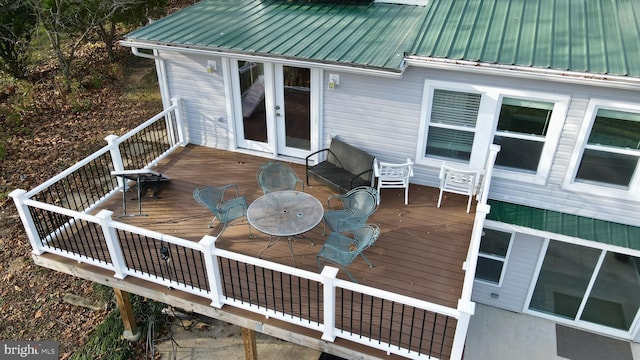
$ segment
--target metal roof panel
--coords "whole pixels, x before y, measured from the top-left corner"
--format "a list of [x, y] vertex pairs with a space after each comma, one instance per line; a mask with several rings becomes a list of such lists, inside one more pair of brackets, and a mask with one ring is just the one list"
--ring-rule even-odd
[[406, 39], [415, 39], [415, 28], [425, 14], [425, 7], [387, 4], [342, 3], [338, 1], [304, 2], [245, 0], [204, 0], [181, 11], [146, 26], [127, 35], [128, 40], [189, 47], [210, 48], [214, 50], [230, 49], [236, 52], [261, 55], [270, 55], [312, 61], [329, 62], [400, 71], [404, 58], [404, 52], [413, 44], [406, 44]]
[[424, 28], [410, 53], [418, 57], [471, 60], [482, 62], [603, 74], [640, 76], [640, 0], [573, 0], [569, 1], [545, 0], [434, 0], [429, 8], [428, 24]]
[[400, 71], [405, 55], [421, 58], [437, 58], [590, 73], [640, 77], [640, 0], [433, 0], [426, 6], [373, 3], [368, 4], [336, 1], [298, 2], [271, 0], [204, 0], [128, 34], [125, 39], [136, 42], [225, 50], [240, 53], [289, 58], [317, 62]]
[[623, 247], [640, 250], [640, 227], [607, 221], [571, 214], [537, 208], [494, 200], [488, 200], [491, 209], [487, 219], [531, 228], [554, 233], [598, 242]]

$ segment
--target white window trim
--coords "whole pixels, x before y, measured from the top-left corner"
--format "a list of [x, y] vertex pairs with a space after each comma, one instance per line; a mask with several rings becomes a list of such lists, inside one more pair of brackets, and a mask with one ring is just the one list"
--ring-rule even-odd
[[[491, 101], [491, 98], [497, 99], [497, 95], [493, 88], [468, 84], [451, 82], [425, 80], [423, 92], [422, 106], [418, 139], [418, 145], [416, 148], [416, 163], [428, 166], [439, 168], [444, 160], [424, 156], [424, 151], [426, 144], [434, 91], [437, 89], [480, 94], [481, 98], [475, 130], [474, 142], [471, 153], [470, 161], [466, 164], [475, 168], [483, 168], [488, 151], [490, 134], [487, 132], [494, 128], [497, 120], [493, 110], [493, 104], [495, 100]], [[447, 159], [446, 162], [457, 162], [453, 159]]]
[[638, 188], [640, 185], [640, 164], [637, 168], [630, 182], [628, 189], [621, 189], [614, 186], [616, 185], [607, 186], [605, 183], [600, 185], [587, 183], [575, 182], [575, 178], [597, 113], [600, 108], [630, 112], [640, 113], [640, 106], [628, 103], [613, 101], [602, 99], [591, 99], [587, 107], [582, 125], [578, 133], [574, 150], [569, 162], [567, 172], [563, 184], [563, 189], [593, 195], [630, 200], [640, 200], [640, 192]]
[[[424, 83], [419, 132], [415, 158], [417, 164], [433, 167], [440, 167], [444, 160], [424, 156], [429, 125], [434, 90], [438, 89], [481, 94], [481, 98], [470, 161], [467, 165], [476, 168], [483, 168], [491, 144], [495, 135], [503, 97], [542, 101], [554, 103], [554, 107], [545, 139], [540, 162], [535, 174], [500, 168], [494, 168], [494, 176], [515, 181], [545, 185], [550, 174], [554, 155], [557, 149], [571, 99], [569, 95], [546, 93], [461, 83], [427, 80]], [[446, 162], [457, 162], [453, 159], [447, 159]]]
[[[540, 156], [540, 160], [536, 173], [529, 173], [497, 167], [494, 168], [494, 176], [514, 180], [542, 185], [546, 185], [547, 180], [551, 171], [553, 161], [560, 139], [561, 134], [569, 107], [571, 97], [568, 95], [552, 94], [530, 91], [516, 91], [508, 89], [501, 89], [500, 96], [496, 109], [496, 116], [498, 119], [502, 104], [502, 99], [505, 97], [529, 100], [549, 102], [554, 104], [546, 135], [544, 138], [544, 145]], [[535, 139], [521, 134], [511, 134], [512, 137], [522, 138], [539, 141], [543, 139], [536, 136]], [[497, 122], [496, 124], [496, 134], [497, 132]]]
[[478, 253], [478, 257], [481, 257], [503, 262], [503, 264], [500, 276], [498, 283], [492, 282], [487, 280], [474, 278], [475, 282], [497, 287], [502, 287], [503, 282], [506, 272], [515, 235], [515, 232], [498, 227], [486, 226], [486, 222], [484, 228], [485, 228], [505, 233], [510, 233], [509, 243], [504, 258], [494, 255], [489, 254], [485, 254], [480, 251]]
[[[534, 271], [534, 275], [529, 285], [527, 296], [522, 309], [522, 313], [528, 314], [560, 323], [572, 326], [578, 326], [587, 330], [601, 333], [626, 339], [634, 339], [638, 329], [638, 321], [640, 317], [640, 311], [638, 311], [628, 331], [616, 329], [578, 319], [584, 308], [582, 303], [574, 320], [530, 308], [531, 301], [535, 290], [549, 245], [551, 241], [565, 242], [598, 250], [601, 252], [598, 260], [591, 277], [587, 288], [583, 294], [590, 293], [596, 278], [600, 271], [603, 260], [607, 252], [618, 252], [623, 254], [627, 254], [616, 250], [605, 244], [581, 241], [564, 241], [567, 239], [560, 239], [557, 234], [546, 233], [551, 236], [545, 237], [543, 245], [540, 250]], [[561, 234], [560, 237], [566, 237]]]

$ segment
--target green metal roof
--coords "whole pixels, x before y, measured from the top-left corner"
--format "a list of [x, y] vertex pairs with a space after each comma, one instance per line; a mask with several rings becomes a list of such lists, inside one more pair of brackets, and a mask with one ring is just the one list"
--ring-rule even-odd
[[640, 76], [640, 1], [636, 0], [432, 0], [430, 4], [429, 16], [420, 32], [420, 37], [410, 52], [422, 56], [475, 61], [500, 64], [574, 71], [600, 74]]
[[126, 35], [126, 39], [131, 40], [249, 54], [385, 69], [400, 71], [404, 58], [404, 52], [413, 42], [416, 28], [421, 25], [425, 15], [424, 7], [411, 6], [360, 4], [333, 2], [322, 2], [318, 3], [304, 2], [241, 0], [205, 0]]
[[487, 219], [569, 236], [633, 249], [640, 250], [640, 227], [633, 226], [586, 217], [514, 204], [490, 199], [487, 203], [492, 207]]
[[640, 0], [431, 0], [427, 6], [420, 6], [376, 3], [367, 4], [333, 1], [301, 2], [279, 0], [204, 0], [176, 13], [128, 34], [126, 40], [141, 43], [169, 45], [284, 58], [378, 69], [397, 72], [402, 71], [404, 56], [475, 61], [487, 64], [496, 64], [610, 75], [640, 77]]

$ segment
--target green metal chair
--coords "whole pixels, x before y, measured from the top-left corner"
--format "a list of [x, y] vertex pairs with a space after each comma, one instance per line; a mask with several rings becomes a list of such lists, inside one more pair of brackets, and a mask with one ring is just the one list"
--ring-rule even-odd
[[296, 190], [298, 183], [301, 185], [301, 190], [304, 191], [304, 183], [290, 166], [282, 162], [276, 161], [271, 161], [261, 166], [257, 176], [257, 182], [265, 194], [276, 191], [291, 190]]
[[374, 224], [365, 224], [344, 233], [334, 232], [330, 234], [317, 256], [318, 265], [322, 271], [322, 261], [338, 265], [341, 269], [345, 271], [351, 280], [356, 283], [357, 282], [350, 272], [345, 268], [354, 261], [357, 256], [361, 256], [372, 269], [373, 265], [363, 253], [363, 251], [373, 245], [378, 238], [380, 233], [379, 227]]
[[[223, 227], [218, 236], [224, 231], [228, 223], [240, 218], [246, 216], [248, 206], [245, 197], [239, 195], [237, 184], [229, 184], [221, 187], [204, 187], [196, 188], [193, 193], [193, 197], [199, 204], [208, 209], [214, 214], [214, 217], [209, 225], [209, 229], [213, 227], [216, 220], [222, 223]], [[235, 189], [235, 196], [225, 200], [225, 194], [230, 189]], [[251, 226], [249, 225], [249, 237], [252, 238]]]
[[[342, 232], [351, 230], [365, 224], [370, 216], [378, 209], [378, 191], [374, 188], [366, 186], [357, 187], [342, 195], [335, 195], [328, 198], [328, 209], [324, 215], [324, 220], [323, 235], [326, 235], [326, 226], [333, 232]], [[342, 209], [332, 209], [332, 200], [341, 202]]]

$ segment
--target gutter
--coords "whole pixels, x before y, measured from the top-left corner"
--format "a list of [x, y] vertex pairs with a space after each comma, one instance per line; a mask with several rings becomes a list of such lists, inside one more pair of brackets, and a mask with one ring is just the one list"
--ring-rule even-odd
[[600, 86], [618, 89], [622, 89], [640, 91], [640, 78], [636, 77], [589, 73], [565, 70], [546, 69], [513, 65], [492, 64], [474, 61], [448, 59], [440, 58], [412, 56], [405, 56], [406, 65], [418, 67], [471, 72], [492, 75], [515, 77], [537, 80], [550, 80], [565, 83], [571, 83], [581, 85]]
[[149, 59], [157, 60], [161, 60], [163, 59], [159, 56], [150, 54], [143, 53], [139, 51], [138, 47], [132, 46], [131, 49], [132, 49], [132, 53], [136, 56]]
[[320, 68], [324, 70], [339, 72], [351, 73], [397, 79], [402, 78], [406, 63], [395, 71], [391, 69], [387, 70], [383, 70], [361, 67], [354, 67], [327, 63], [303, 61], [284, 58], [269, 57], [244, 53], [227, 51], [213, 48], [197, 48], [172, 46], [167, 44], [149, 43], [139, 42], [125, 39], [118, 42], [123, 46], [132, 48], [134, 55], [144, 57], [155, 59], [160, 59], [160, 57], [152, 57], [157, 56], [139, 52], [138, 48], [148, 49], [156, 51], [161, 50], [183, 53], [197, 54], [202, 55], [211, 55], [241, 59], [262, 62], [273, 62], [276, 60], [281, 64], [300, 67], [307, 67], [311, 66]]

